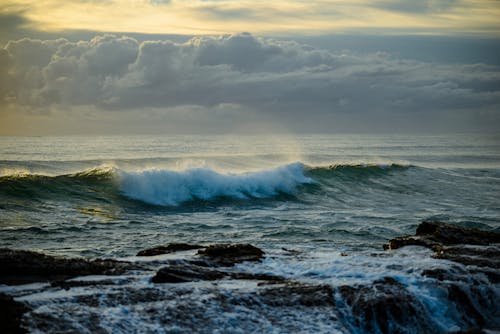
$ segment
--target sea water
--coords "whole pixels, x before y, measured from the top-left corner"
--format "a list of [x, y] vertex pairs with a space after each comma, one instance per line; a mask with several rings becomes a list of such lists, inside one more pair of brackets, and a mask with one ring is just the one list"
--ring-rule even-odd
[[[333, 285], [372, 282], [380, 277], [391, 276], [417, 292], [442, 329], [461, 329], [453, 317], [438, 310], [445, 310], [438, 292], [429, 290], [422, 281], [419, 271], [443, 263], [429, 257], [425, 249], [401, 250], [391, 256], [374, 256], [390, 238], [413, 233], [421, 220], [438, 220], [462, 226], [500, 232], [500, 135], [334, 135], [95, 136], [91, 137], [0, 137], [0, 244], [4, 247], [42, 251], [49, 254], [73, 257], [107, 257], [137, 261], [147, 261], [133, 256], [141, 249], [176, 242], [203, 244], [226, 243], [249, 243], [263, 249], [268, 255], [262, 263], [239, 265], [246, 270], [277, 275], [303, 282], [319, 282]], [[239, 305], [229, 312], [210, 299], [215, 292], [232, 296], [234, 288], [241, 294], [258, 288], [250, 283], [227, 282], [218, 288], [199, 284], [189, 288], [189, 298], [206, 300], [205, 310], [217, 318], [208, 329], [224, 332], [287, 332], [288, 325], [278, 322], [261, 322], [262, 314], [282, 312]], [[143, 304], [103, 302], [101, 309], [101, 327], [110, 332], [145, 331], [184, 332], [188, 325], [171, 320], [171, 329], [161, 320], [148, 318]], [[28, 293], [23, 298], [41, 307], [40, 313], [62, 312], [82, 330], [82, 314], [92, 315], [94, 311], [74, 301], [77, 295], [95, 295], [95, 290], [82, 288], [73, 290], [66, 304], [60, 302], [60, 291]], [[342, 332], [346, 330], [338, 322], [324, 321], [324, 310], [320, 313], [288, 315], [291, 327], [308, 332]], [[148, 276], [140, 275], [119, 286], [124, 291], [153, 289]], [[173, 316], [177, 301], [162, 289], [155, 292], [170, 301], [163, 317]], [[62, 311], [71, 304], [78, 312]], [[151, 300], [148, 307], [159, 307], [156, 300]], [[297, 328], [292, 326], [293, 321], [301, 321]], [[290, 256], [292, 251], [302, 255]]]

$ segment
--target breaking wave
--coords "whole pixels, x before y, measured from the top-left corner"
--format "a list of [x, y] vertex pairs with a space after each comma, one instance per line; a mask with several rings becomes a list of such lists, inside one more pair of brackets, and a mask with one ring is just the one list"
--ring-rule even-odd
[[150, 169], [138, 171], [128, 171], [113, 167], [97, 167], [70, 174], [51, 176], [32, 174], [25, 172], [14, 173], [0, 177], [0, 195], [18, 197], [37, 198], [58, 197], [63, 198], [74, 197], [85, 198], [90, 196], [108, 199], [112, 196], [120, 196], [150, 204], [164, 206], [177, 206], [187, 202], [198, 201], [217, 201], [221, 199], [243, 200], [248, 199], [268, 199], [284, 195], [295, 196], [303, 191], [307, 191], [307, 186], [319, 186], [334, 181], [363, 182], [372, 177], [380, 177], [408, 169], [410, 166], [395, 164], [339, 164], [327, 166], [308, 166], [300, 162], [296, 162], [273, 168], [244, 173], [222, 173], [210, 168], [190, 168], [179, 171], [167, 169]]
[[240, 174], [222, 174], [208, 168], [195, 168], [182, 171], [175, 171], [160, 169], [147, 170], [138, 172], [122, 172], [120, 176], [121, 182], [120, 186], [124, 194], [131, 198], [158, 205], [169, 205], [174, 206], [184, 202], [196, 200], [203, 200], [207, 201], [223, 197], [238, 199], [257, 198], [271, 198], [281, 194], [294, 194], [300, 184], [310, 184], [315, 181], [304, 174], [304, 166], [300, 163], [293, 163], [272, 169]]

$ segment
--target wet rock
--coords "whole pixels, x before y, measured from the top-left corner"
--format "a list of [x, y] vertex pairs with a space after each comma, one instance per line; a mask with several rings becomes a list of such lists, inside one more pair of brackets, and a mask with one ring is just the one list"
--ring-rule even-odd
[[487, 334], [492, 332], [487, 332], [481, 329], [477, 328], [473, 328], [469, 329], [460, 331], [447, 332], [446, 334]]
[[204, 249], [198, 251], [198, 254], [216, 264], [222, 266], [233, 266], [234, 264], [246, 261], [261, 261], [263, 258], [265, 253], [260, 249], [249, 244], [218, 244], [209, 246]]
[[485, 319], [481, 313], [477, 309], [474, 302], [470, 296], [470, 291], [468, 292], [458, 284], [449, 284], [447, 287], [448, 297], [449, 301], [455, 305], [458, 310], [461, 317], [462, 322], [470, 326], [476, 326], [482, 328], [485, 324]]
[[417, 227], [416, 235], [392, 239], [384, 248], [393, 249], [409, 245], [418, 245], [430, 248], [436, 253], [432, 257], [439, 259], [444, 259], [455, 262], [455, 264], [424, 270], [421, 275], [437, 280], [429, 283], [445, 293], [450, 308], [449, 315], [464, 329], [463, 333], [475, 333], [491, 327], [495, 328], [500, 326], [500, 307], [498, 303], [498, 289], [495, 285], [500, 282], [500, 234], [496, 232], [473, 229], [467, 229], [452, 225], [438, 222], [423, 222]]
[[16, 334], [27, 333], [27, 330], [23, 328], [22, 323], [22, 315], [30, 310], [25, 304], [18, 302], [14, 301], [12, 297], [2, 293], [0, 293], [0, 332], [5, 333]]
[[383, 245], [384, 250], [388, 250], [401, 248], [407, 246], [421, 246], [437, 251], [442, 247], [439, 243], [424, 237], [416, 236], [404, 236], [402, 237], [397, 237], [388, 241], [388, 243]]
[[414, 245], [423, 246], [438, 251], [444, 246], [457, 245], [488, 245], [500, 243], [500, 233], [489, 231], [485, 231], [474, 229], [468, 229], [453, 225], [440, 222], [430, 221], [432, 222], [424, 221], [417, 227], [415, 236], [410, 236], [398, 237], [390, 240], [388, 244], [384, 245], [384, 249], [395, 249], [410, 245]]
[[197, 281], [211, 281], [221, 279], [257, 280], [272, 281], [283, 281], [284, 279], [278, 276], [263, 274], [257, 274], [241, 272], [233, 272], [225, 271], [198, 265], [198, 264], [192, 262], [175, 260], [177, 261], [170, 261], [168, 266], [161, 268], [152, 279], [152, 283], [179, 283]]
[[124, 283], [128, 281], [127, 279], [122, 279], [117, 281], [110, 279], [105, 279], [103, 280], [66, 280], [54, 281], [49, 284], [53, 287], [56, 287], [68, 290], [75, 287], [92, 287], [108, 285], [119, 285]]
[[475, 246], [461, 245], [459, 246], [441, 247], [434, 256], [436, 258], [445, 259], [464, 264], [465, 265], [471, 265], [479, 267], [496, 269], [496, 270], [500, 269], [500, 247], [494, 246]]
[[153, 256], [172, 253], [180, 251], [183, 251], [203, 248], [205, 246], [198, 245], [194, 245], [183, 243], [172, 243], [165, 246], [159, 246], [139, 251], [136, 256]]
[[412, 328], [413, 332], [426, 333], [438, 333], [437, 327], [429, 319], [424, 307], [418, 299], [413, 295], [401, 284], [392, 278], [386, 277], [381, 280], [375, 281], [371, 285], [349, 286], [341, 286], [337, 290], [342, 299], [344, 305], [339, 305], [345, 321], [362, 332], [371, 333], [407, 333], [408, 324], [412, 324]]
[[181, 261], [172, 262], [167, 266], [160, 269], [152, 279], [152, 283], [179, 283], [195, 281], [206, 280], [210, 281], [220, 279], [228, 275], [226, 273], [213, 269], [206, 268]]
[[107, 259], [99, 259], [93, 260], [69, 258], [61, 258], [30, 251], [5, 249], [0, 249], [0, 283], [9, 284], [23, 284], [35, 282], [42, 282], [62, 280], [73, 277], [88, 275], [118, 275], [134, 267], [131, 263]]
[[447, 281], [456, 280], [460, 276], [468, 275], [469, 273], [464, 269], [457, 265], [453, 265], [455, 266], [450, 266], [446, 268], [441, 268], [427, 269], [422, 272], [422, 276], [433, 278], [440, 281]]
[[334, 307], [333, 289], [330, 285], [322, 284], [318, 285], [293, 282], [286, 282], [285, 284], [265, 289], [259, 292], [259, 296], [264, 303], [271, 306], [280, 307], [286, 306], [291, 307], [298, 305], [309, 307], [324, 306]]
[[496, 243], [500, 243], [500, 233], [475, 229], [462, 228], [454, 225], [433, 221], [424, 221], [416, 228], [416, 236], [424, 236], [441, 244], [448, 245], [460, 244], [481, 245], [487, 245]]
[[491, 278], [492, 283], [498, 282], [499, 278], [498, 272], [500, 268], [500, 234], [492, 231], [483, 231], [475, 229], [467, 229], [445, 223], [437, 222], [422, 222], [417, 228], [415, 236], [398, 237], [390, 240], [388, 244], [384, 245], [384, 249], [395, 249], [410, 245], [417, 245], [426, 247], [435, 251], [434, 258], [444, 259], [452, 261], [468, 266], [472, 266], [476, 267], [476, 272], [481, 272], [485, 275]]

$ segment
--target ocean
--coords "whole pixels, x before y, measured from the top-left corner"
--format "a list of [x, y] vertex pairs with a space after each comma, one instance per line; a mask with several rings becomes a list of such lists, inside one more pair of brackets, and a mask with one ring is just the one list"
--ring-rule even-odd
[[[139, 250], [170, 243], [209, 244], [229, 243], [252, 244], [267, 254], [263, 262], [238, 264], [237, 268], [251, 272], [277, 275], [302, 283], [327, 285], [334, 288], [343, 285], [369, 284], [386, 277], [394, 278], [416, 296], [435, 324], [436, 332], [462, 330], [465, 325], [446, 303], [441, 292], [431, 288], [420, 274], [422, 270], [449, 265], [446, 261], [430, 258], [428, 249], [410, 248], [385, 253], [381, 247], [392, 237], [413, 234], [420, 221], [436, 220], [464, 227], [500, 232], [500, 136], [475, 134], [445, 135], [262, 135], [0, 137], [0, 244], [5, 248], [39, 251], [49, 255], [69, 257], [108, 258], [138, 262], [151, 260], [135, 256]], [[11, 294], [37, 308], [27, 319], [28, 327], [33, 332], [75, 332], [254, 333], [331, 333], [357, 332], [355, 322], [343, 319], [331, 309], [286, 308], [268, 305], [254, 297], [261, 289], [257, 283], [248, 281], [196, 282], [177, 285], [150, 283], [151, 272], [138, 272], [119, 278], [121, 283], [106, 288], [91, 286], [62, 290], [35, 285], [13, 287], [0, 285], [0, 290]], [[155, 260], [194, 257], [196, 250], [160, 256]], [[136, 298], [138, 291], [153, 291], [157, 298]], [[81, 296], [92, 296], [100, 300], [97, 306]], [[336, 292], [335, 301], [340, 310], [341, 298]], [[51, 322], [46, 317], [55, 314], [59, 320]], [[192, 316], [178, 316], [181, 309]], [[45, 314], [45, 328], [40, 324]]]

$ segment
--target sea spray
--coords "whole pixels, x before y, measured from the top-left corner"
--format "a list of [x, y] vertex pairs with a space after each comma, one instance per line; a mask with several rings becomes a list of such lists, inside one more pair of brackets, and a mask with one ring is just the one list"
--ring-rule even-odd
[[269, 198], [281, 194], [294, 194], [299, 185], [314, 183], [313, 179], [304, 175], [304, 167], [302, 163], [297, 162], [271, 169], [248, 173], [238, 174], [223, 174], [208, 168], [190, 168], [183, 171], [177, 171], [162, 169], [154, 169], [135, 172], [129, 172], [121, 171], [120, 176], [120, 186], [123, 194], [131, 198], [143, 201], [147, 203], [158, 205], [176, 206], [182, 203], [194, 200], [212, 200], [222, 197], [238, 199], [255, 198]]

